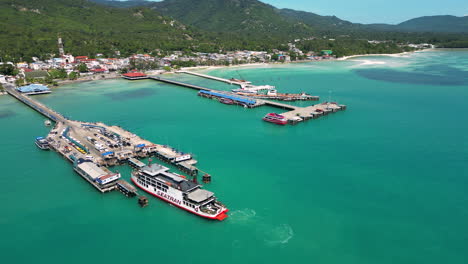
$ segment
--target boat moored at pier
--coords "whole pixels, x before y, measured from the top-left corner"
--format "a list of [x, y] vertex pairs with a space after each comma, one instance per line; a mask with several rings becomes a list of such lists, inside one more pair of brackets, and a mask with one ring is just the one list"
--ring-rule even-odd
[[78, 159], [74, 165], [74, 170], [81, 176], [90, 183], [97, 189], [101, 192], [106, 192], [115, 189], [117, 181], [121, 178], [120, 173], [114, 173], [104, 167], [99, 166], [90, 160]]
[[43, 137], [37, 137], [35, 140], [35, 142], [36, 146], [43, 150], [49, 150], [50, 148], [49, 144], [45, 138]]
[[219, 101], [221, 103], [229, 105], [233, 105], [234, 103], [234, 101], [230, 99], [224, 98], [220, 98]]
[[189, 212], [205, 218], [223, 221], [227, 216], [228, 209], [216, 199], [213, 192], [208, 191], [201, 188], [202, 186], [192, 181], [188, 180], [183, 176], [175, 173], [169, 172], [169, 168], [154, 163], [132, 172], [131, 180], [136, 186], [158, 198]]
[[280, 125], [286, 125], [288, 122], [287, 118], [285, 116], [275, 113], [268, 113], [263, 119], [264, 121], [274, 123]]

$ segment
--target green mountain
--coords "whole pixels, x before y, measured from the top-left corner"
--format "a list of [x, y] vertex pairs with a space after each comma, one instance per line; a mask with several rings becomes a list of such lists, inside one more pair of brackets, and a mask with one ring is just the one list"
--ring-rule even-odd
[[138, 0], [129, 0], [125, 1], [111, 0], [90, 0], [93, 2], [104, 5], [114, 7], [123, 8], [136, 7], [145, 6], [149, 5], [153, 3], [152, 1]]
[[346, 29], [350, 29], [359, 25], [338, 18], [335, 16], [323, 16], [308, 12], [289, 9], [277, 9], [278, 14], [292, 21], [301, 22], [311, 27], [318, 31], [331, 31], [335, 30], [340, 31]]
[[[295, 39], [316, 36], [315, 40], [300, 44], [304, 50], [334, 49], [338, 55], [375, 52], [398, 52], [400, 48], [385, 43], [377, 47], [368, 43], [365, 39], [390, 40], [397, 42], [423, 42], [440, 43], [447, 47], [468, 47], [468, 35], [396, 32], [399, 26], [407, 31], [416, 30], [427, 30], [427, 26], [435, 30], [448, 30], [442, 26], [447, 25], [454, 32], [466, 29], [459, 21], [466, 22], [466, 18], [442, 17], [443, 21], [431, 23], [428, 19], [409, 21], [397, 26], [385, 25], [365, 25], [348, 22], [333, 16], [322, 16], [311, 13], [286, 9], [279, 9], [256, 0], [166, 0], [162, 2], [150, 2], [136, 0], [120, 4], [115, 1], [98, 0], [26, 0], [0, 0], [0, 57], [4, 60], [30, 60], [33, 56], [45, 58], [58, 53], [57, 42], [58, 35], [64, 39], [65, 51], [78, 55], [93, 55], [100, 52], [108, 56], [114, 56], [118, 50], [124, 56], [135, 52], [156, 53], [176, 50], [210, 52], [245, 49], [254, 50], [288, 49], [285, 44]], [[328, 38], [336, 38], [335, 42]]]
[[312, 28], [301, 21], [296, 20], [292, 20], [281, 15], [278, 10], [272, 6], [256, 0], [200, 0], [196, 1], [188, 0], [166, 0], [162, 2], [156, 2], [149, 6], [163, 14], [171, 16], [183, 23], [197, 27], [207, 31], [218, 32], [240, 33], [249, 34], [253, 37], [258, 37], [273, 36], [276, 38], [288, 38], [292, 36], [304, 36], [312, 34]]
[[170, 18], [164, 17], [153, 10], [146, 8], [134, 8], [126, 9], [106, 7], [83, 0], [0, 0], [0, 55], [5, 61], [8, 57], [23, 58], [49, 53], [57, 53], [57, 38], [59, 34], [63, 38], [66, 51], [74, 54], [89, 55], [98, 53], [113, 54], [115, 50], [127, 53], [139, 51], [144, 52], [149, 52], [155, 49], [182, 49], [197, 43], [202, 37], [200, 32], [184, 25]]
[[184, 23], [212, 32], [236, 32], [240, 33], [306, 35], [313, 32], [318, 33], [351, 34], [372, 31], [415, 32], [462, 33], [468, 33], [468, 16], [463, 17], [449, 16], [428, 16], [412, 19], [396, 25], [382, 24], [364, 24], [354, 23], [340, 19], [334, 16], [323, 16], [308, 12], [289, 9], [279, 9], [257, 0], [165, 0], [161, 2], [155, 2], [144, 0], [130, 0], [126, 1], [106, 0], [91, 0], [104, 5], [120, 7], [149, 6], [163, 14], [170, 16]]
[[399, 24], [396, 27], [398, 30], [416, 32], [435, 32], [458, 33], [468, 33], [468, 16], [463, 17], [459, 17], [446, 15], [447, 16], [428, 16], [412, 19]]

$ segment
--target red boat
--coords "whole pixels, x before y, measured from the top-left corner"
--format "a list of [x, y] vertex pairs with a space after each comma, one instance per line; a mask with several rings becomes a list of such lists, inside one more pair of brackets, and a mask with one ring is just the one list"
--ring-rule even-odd
[[234, 104], [234, 101], [230, 99], [224, 98], [220, 98], [219, 101], [220, 102], [225, 104], [232, 105]]
[[280, 125], [285, 125], [289, 122], [288, 121], [283, 115], [281, 115], [274, 113], [269, 113], [262, 119], [265, 121], [273, 123]]

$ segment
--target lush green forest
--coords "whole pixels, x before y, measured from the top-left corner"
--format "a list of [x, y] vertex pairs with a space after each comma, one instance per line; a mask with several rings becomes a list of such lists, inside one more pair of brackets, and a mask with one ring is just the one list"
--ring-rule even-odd
[[[220, 0], [168, 0], [157, 3], [150, 3], [143, 1], [134, 1], [130, 3], [123, 3], [120, 8], [103, 5], [104, 0], [98, 0], [101, 4], [83, 0], [0, 0], [0, 61], [31, 61], [31, 57], [48, 58], [58, 53], [57, 42], [58, 35], [63, 38], [65, 51], [77, 55], [87, 55], [92, 57], [97, 53], [102, 53], [108, 57], [113, 57], [120, 52], [121, 56], [127, 56], [134, 53], [150, 53], [154, 55], [169, 51], [180, 50], [188, 52], [213, 52], [239, 50], [261, 50], [284, 49], [286, 43], [298, 38], [305, 39], [315, 37], [314, 41], [301, 43], [300, 47], [307, 51], [316, 51], [324, 47], [333, 48], [338, 55], [348, 55], [354, 53], [386, 53], [403, 51], [394, 44], [377, 45], [365, 44], [365, 39], [388, 40], [401, 43], [410, 42], [428, 42], [447, 47], [463, 47], [467, 45], [468, 39], [466, 35], [443, 33], [406, 33], [371, 29], [332, 17], [325, 17], [310, 13], [291, 10], [280, 10], [255, 0], [224, 1]], [[340, 40], [332, 42], [329, 38], [336, 38]]]

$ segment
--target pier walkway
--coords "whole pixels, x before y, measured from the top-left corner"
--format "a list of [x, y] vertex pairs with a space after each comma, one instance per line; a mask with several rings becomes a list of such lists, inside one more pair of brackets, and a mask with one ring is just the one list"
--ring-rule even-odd
[[[150, 79], [197, 90], [202, 91], [201, 93], [214, 94], [214, 96], [203, 96], [214, 99], [218, 99], [225, 96], [228, 98], [235, 96], [247, 100], [256, 102], [248, 107], [252, 108], [264, 105], [273, 107], [289, 111], [281, 113], [291, 124], [295, 124], [299, 122], [317, 118], [331, 113], [346, 109], [346, 105], [339, 105], [336, 103], [330, 103], [328, 102], [304, 107], [291, 105], [275, 101], [264, 99], [256, 99], [249, 97], [239, 95], [229, 91], [222, 91], [176, 81], [170, 80], [155, 76], [151, 76]], [[183, 73], [188, 73], [185, 71], [179, 71]], [[212, 77], [207, 75], [205, 78]], [[226, 79], [218, 78], [220, 79], [228, 81]], [[210, 78], [215, 80], [216, 77]], [[197, 76], [201, 74], [193, 74]]]
[[212, 89], [207, 88], [195, 85], [184, 83], [167, 79], [162, 78], [160, 77], [152, 76], [148, 78], [151, 79], [158, 81], [167, 83], [176, 85], [185, 87], [190, 88], [197, 90], [213, 91], [212, 90]]
[[247, 84], [251, 82], [243, 82], [235, 81], [218, 77], [208, 75], [199, 73], [192, 72], [188, 71], [180, 70], [181, 71], [177, 71], [177, 73], [183, 73], [200, 77], [214, 80], [224, 82], [229, 84], [233, 84], [241, 86]]
[[32, 108], [41, 114], [50, 119], [56, 122], [63, 122], [67, 120], [67, 119], [60, 114], [51, 109], [39, 102], [35, 100], [31, 99], [25, 95], [17, 91], [12, 87], [8, 86], [4, 88], [7, 92], [9, 94], [28, 106]]
[[266, 100], [259, 100], [257, 101], [262, 101], [264, 105], [266, 105], [282, 109], [295, 110], [296, 110], [302, 107], [299, 107], [295, 106], [278, 102], [274, 101]]

